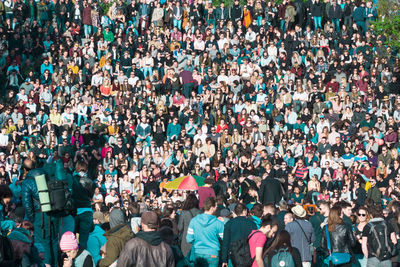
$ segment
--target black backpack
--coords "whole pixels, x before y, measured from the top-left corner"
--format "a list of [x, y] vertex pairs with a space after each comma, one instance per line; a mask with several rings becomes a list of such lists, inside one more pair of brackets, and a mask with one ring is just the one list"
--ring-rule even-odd
[[234, 267], [250, 267], [253, 263], [255, 258], [253, 257], [252, 259], [250, 251], [249, 242], [249, 241], [252, 236], [261, 231], [256, 231], [247, 237], [240, 239], [237, 240], [231, 243], [231, 247], [229, 255], [231, 260]]
[[69, 215], [73, 212], [74, 208], [72, 197], [72, 195], [69, 189], [66, 181], [60, 180], [51, 180], [47, 182], [48, 190], [50, 199], [51, 211], [47, 212], [52, 216], [59, 217], [63, 217]]
[[0, 266], [14, 266], [15, 264], [15, 257], [13, 247], [11, 241], [5, 236], [1, 234], [0, 235]]
[[383, 220], [376, 222], [369, 222], [368, 224], [370, 227], [369, 237], [371, 237], [371, 240], [368, 240], [369, 248], [369, 253], [376, 258], [381, 261], [387, 260], [391, 259], [395, 255], [397, 251], [394, 246], [391, 240], [388, 232], [388, 228], [385, 221]]

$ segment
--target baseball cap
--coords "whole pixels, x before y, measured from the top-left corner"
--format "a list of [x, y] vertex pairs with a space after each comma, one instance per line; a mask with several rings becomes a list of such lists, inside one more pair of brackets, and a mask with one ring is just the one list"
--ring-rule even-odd
[[106, 219], [105, 221], [105, 217], [103, 213], [99, 211], [96, 211], [95, 213], [94, 211], [93, 218], [94, 219], [98, 220], [101, 224], [105, 223]]
[[156, 212], [152, 211], [147, 211], [142, 214], [141, 219], [142, 224], [146, 225], [151, 228], [157, 228], [159, 225], [159, 218]]

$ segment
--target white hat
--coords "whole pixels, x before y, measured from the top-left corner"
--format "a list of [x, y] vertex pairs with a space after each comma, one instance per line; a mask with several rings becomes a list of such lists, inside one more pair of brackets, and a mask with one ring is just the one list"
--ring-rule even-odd
[[294, 207], [291, 210], [293, 213], [295, 215], [300, 218], [301, 218], [305, 217], [307, 213], [306, 212], [302, 206], [300, 205], [298, 205]]

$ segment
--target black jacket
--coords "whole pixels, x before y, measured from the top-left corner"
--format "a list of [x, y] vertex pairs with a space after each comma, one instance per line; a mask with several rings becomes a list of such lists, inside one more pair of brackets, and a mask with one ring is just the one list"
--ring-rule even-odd
[[236, 241], [243, 238], [248, 237], [252, 231], [257, 229], [256, 224], [250, 219], [243, 216], [239, 216], [230, 220], [225, 224], [224, 231], [224, 236], [222, 244], [222, 262], [227, 262], [229, 257], [229, 252], [232, 242]]
[[277, 179], [273, 178], [267, 178], [262, 181], [261, 186], [259, 192], [259, 199], [262, 204], [272, 203], [276, 204], [280, 203], [279, 202], [282, 198], [283, 192], [281, 184]]
[[[330, 236], [331, 250], [332, 253], [348, 253], [352, 254], [352, 247], [354, 247], [356, 243], [356, 240], [352, 230], [351, 227], [345, 224], [338, 224], [340, 225], [336, 225], [336, 230], [333, 232], [329, 232]], [[322, 247], [329, 255], [326, 236], [326, 225], [322, 230], [321, 248]]]

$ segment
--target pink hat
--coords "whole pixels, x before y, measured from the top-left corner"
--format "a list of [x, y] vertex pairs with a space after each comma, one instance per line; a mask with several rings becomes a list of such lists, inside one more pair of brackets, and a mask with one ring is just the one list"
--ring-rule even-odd
[[62, 236], [60, 242], [60, 247], [62, 251], [78, 250], [78, 244], [76, 239], [74, 233], [67, 231]]

